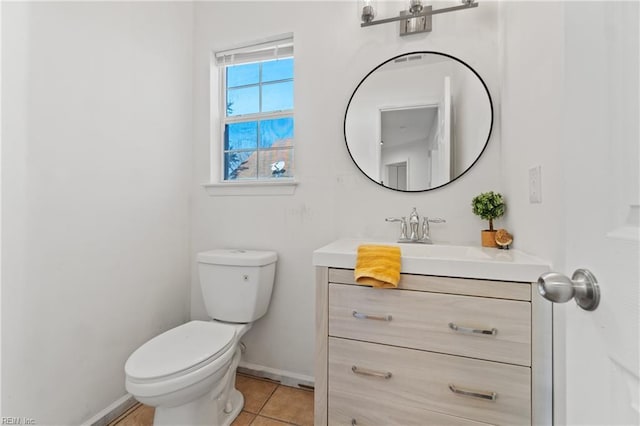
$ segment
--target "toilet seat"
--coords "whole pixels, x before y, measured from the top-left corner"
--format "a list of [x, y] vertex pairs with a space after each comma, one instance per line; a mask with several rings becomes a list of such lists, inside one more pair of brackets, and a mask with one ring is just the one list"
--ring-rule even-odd
[[130, 356], [125, 365], [126, 381], [127, 390], [133, 394], [143, 396], [152, 396], [176, 391], [199, 381], [225, 367], [231, 360], [234, 353], [236, 337], [236, 328], [222, 323], [202, 321], [191, 321], [161, 334], [145, 343]]

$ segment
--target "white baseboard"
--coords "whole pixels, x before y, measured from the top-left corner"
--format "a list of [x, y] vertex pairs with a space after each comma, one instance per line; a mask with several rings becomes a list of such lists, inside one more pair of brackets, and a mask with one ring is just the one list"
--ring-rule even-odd
[[280, 382], [282, 384], [287, 386], [298, 387], [308, 389], [314, 389], [314, 377], [272, 368], [246, 362], [240, 361], [238, 369], [238, 372], [269, 379]]
[[105, 426], [119, 417], [132, 407], [138, 403], [133, 396], [129, 394], [126, 394], [91, 418], [83, 422], [81, 426]]
[[[314, 389], [314, 377], [299, 374], [288, 371], [276, 369], [246, 362], [241, 361], [238, 367], [238, 372], [265, 378], [279, 382], [284, 385], [306, 389]], [[105, 426], [119, 417], [132, 407], [138, 403], [132, 395], [126, 394], [91, 418], [82, 423], [81, 426]]]

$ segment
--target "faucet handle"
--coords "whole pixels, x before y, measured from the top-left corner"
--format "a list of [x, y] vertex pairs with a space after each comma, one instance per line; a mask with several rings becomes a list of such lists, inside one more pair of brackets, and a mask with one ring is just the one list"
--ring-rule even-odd
[[442, 218], [429, 218], [425, 216], [424, 218], [423, 216], [422, 227], [422, 235], [421, 239], [424, 243], [431, 244], [432, 244], [431, 238], [430, 235], [430, 230], [429, 223], [442, 223], [446, 222], [446, 220]]
[[390, 222], [400, 222], [401, 224], [401, 234], [399, 238], [399, 240], [407, 240], [406, 231], [407, 233], [407, 228], [406, 217], [397, 218], [391, 217], [387, 217], [389, 218], [385, 218], [385, 221]]

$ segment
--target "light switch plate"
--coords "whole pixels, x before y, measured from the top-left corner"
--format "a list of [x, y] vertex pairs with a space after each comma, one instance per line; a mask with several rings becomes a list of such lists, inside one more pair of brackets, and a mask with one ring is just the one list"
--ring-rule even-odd
[[529, 169], [529, 199], [531, 204], [538, 203], [542, 203], [541, 190], [541, 166], [536, 166]]

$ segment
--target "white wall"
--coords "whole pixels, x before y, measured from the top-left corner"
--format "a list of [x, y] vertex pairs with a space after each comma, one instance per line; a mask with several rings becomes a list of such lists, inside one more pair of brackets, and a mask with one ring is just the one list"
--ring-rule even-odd
[[[502, 104], [500, 109], [502, 137], [502, 174], [507, 205], [506, 220], [510, 229], [517, 230], [514, 236], [514, 246], [521, 249], [555, 261], [561, 260], [564, 249], [562, 245], [563, 237], [562, 163], [560, 155], [562, 151], [563, 65], [564, 16], [562, 2], [533, 2], [501, 2], [502, 70]], [[528, 169], [538, 165], [542, 166], [542, 204], [529, 204]], [[546, 23], [540, 26], [541, 18]]]
[[2, 415], [31, 417], [39, 424], [79, 424], [125, 394], [123, 364], [130, 353], [147, 339], [189, 318], [189, 184], [191, 177], [192, 89], [192, 4], [177, 3], [4, 3], [2, 7], [2, 346]]
[[[2, 290], [2, 245], [0, 242], [0, 376], [2, 370], [2, 352], [1, 348], [2, 336], [1, 324], [2, 312], [2, 300], [1, 296]], [[2, 201], [2, 189], [3, 185], [2, 172], [2, 166], [1, 131], [0, 134], [0, 241], [2, 241], [2, 207], [1, 209]], [[2, 16], [3, 6], [0, 2], [0, 44], [2, 39], [1, 35], [2, 27]], [[0, 415], [3, 413], [2, 408], [2, 382], [0, 377]], [[3, 56], [0, 52], [0, 71], [2, 68], [2, 62]], [[0, 118], [2, 115], [2, 104], [0, 101]], [[0, 81], [0, 95], [2, 92], [2, 86]]]
[[[471, 198], [484, 190], [501, 190], [500, 131], [494, 131], [485, 154], [472, 170], [452, 184], [430, 192], [407, 194], [381, 188], [361, 174], [349, 157], [343, 137], [343, 120], [347, 102], [358, 82], [373, 68], [385, 60], [400, 53], [421, 50], [442, 51], [461, 58], [483, 77], [494, 99], [499, 99], [498, 4], [484, 1], [478, 9], [434, 17], [433, 33], [400, 38], [396, 24], [360, 29], [355, 2], [200, 2], [195, 4], [194, 92], [195, 96], [195, 177], [193, 185], [192, 259], [197, 251], [218, 247], [271, 248], [279, 253], [276, 282], [269, 312], [257, 323], [244, 340], [248, 347], [245, 358], [248, 362], [309, 376], [313, 376], [314, 332], [314, 274], [311, 258], [313, 250], [339, 237], [364, 236], [393, 239], [398, 237], [397, 225], [383, 222], [386, 216], [408, 215], [414, 205], [421, 214], [446, 218], [448, 223], [432, 227], [433, 240], [478, 244], [484, 222], [471, 213]], [[211, 52], [239, 44], [292, 31], [295, 38], [296, 172], [300, 183], [293, 196], [209, 197], [201, 186], [209, 177], [210, 140], [209, 71]], [[195, 268], [192, 264], [192, 318], [206, 318]], [[446, 1], [438, 6], [456, 5], [458, 1]], [[230, 16], [243, 16], [240, 22]], [[215, 135], [219, 126], [210, 131]], [[215, 84], [211, 89], [217, 95]]]
[[[501, 66], [502, 70], [501, 127], [502, 139], [502, 177], [507, 206], [506, 225], [514, 234], [514, 247], [526, 251], [553, 262], [554, 270], [563, 271], [565, 256], [565, 237], [564, 224], [565, 216], [563, 163], [562, 163], [564, 87], [564, 7], [562, 2], [504, 2], [500, 3]], [[558, 367], [554, 372], [554, 393], [556, 401], [554, 408], [554, 417], [559, 424], [565, 424], [565, 403], [561, 400], [566, 391], [564, 374], [565, 354], [562, 344], [565, 340], [563, 321], [564, 309], [557, 304], [554, 308], [554, 364]], [[542, 171], [542, 204], [529, 204], [529, 169], [539, 165]]]

